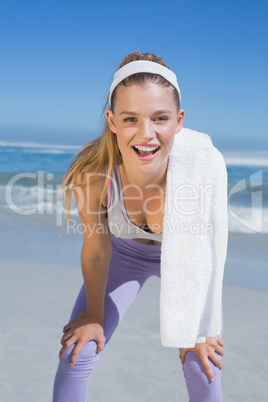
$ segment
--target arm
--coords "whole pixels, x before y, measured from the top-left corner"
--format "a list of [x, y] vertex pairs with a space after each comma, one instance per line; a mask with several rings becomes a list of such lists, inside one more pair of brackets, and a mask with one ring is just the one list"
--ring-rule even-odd
[[99, 259], [92, 259], [86, 255], [82, 248], [81, 257], [81, 262], [82, 270], [85, 286], [87, 298], [87, 312], [91, 315], [103, 319], [104, 315], [104, 303], [105, 291], [108, 277], [109, 267], [109, 258]]
[[[75, 363], [77, 357], [85, 344], [91, 340], [95, 340], [98, 344], [96, 353], [104, 349], [103, 319], [104, 315], [104, 300], [107, 281], [112, 250], [110, 233], [108, 229], [105, 214], [105, 207], [101, 207], [101, 221], [98, 220], [98, 213], [99, 201], [104, 182], [103, 178], [95, 177], [93, 182], [82, 187], [77, 187], [74, 193], [84, 234], [84, 240], [81, 252], [81, 264], [87, 299], [87, 309], [76, 317], [73, 321], [66, 325], [63, 330], [64, 334], [61, 341], [63, 346], [60, 352], [60, 358], [62, 358], [65, 352], [72, 344], [76, 343], [71, 358], [71, 366]], [[79, 185], [84, 178], [80, 174], [75, 182]]]

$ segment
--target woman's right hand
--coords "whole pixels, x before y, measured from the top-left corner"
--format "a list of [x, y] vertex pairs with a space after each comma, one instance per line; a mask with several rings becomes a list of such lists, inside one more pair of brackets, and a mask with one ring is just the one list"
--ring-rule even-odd
[[70, 364], [72, 367], [75, 363], [78, 356], [85, 344], [92, 340], [97, 341], [97, 345], [96, 354], [100, 351], [104, 350], [104, 341], [103, 320], [92, 316], [86, 311], [81, 313], [72, 321], [63, 328], [64, 335], [62, 337], [61, 341], [62, 347], [59, 354], [59, 358], [63, 357], [67, 349], [72, 345], [76, 343], [76, 345], [72, 353], [70, 360]]

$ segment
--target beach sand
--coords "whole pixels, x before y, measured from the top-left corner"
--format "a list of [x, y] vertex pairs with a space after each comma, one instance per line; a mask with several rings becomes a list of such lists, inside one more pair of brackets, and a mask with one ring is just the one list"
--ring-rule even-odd
[[[22, 259], [1, 258], [0, 262], [1, 276], [1, 359], [0, 379], [1, 400], [8, 402], [47, 402], [52, 400], [52, 388], [57, 365], [63, 326], [68, 322], [72, 307], [82, 284], [81, 270], [79, 266]], [[90, 377], [89, 384], [88, 401], [105, 402], [138, 402], [188, 401], [187, 394], [178, 349], [161, 347], [159, 329], [159, 300], [160, 282], [158, 278], [152, 277], [147, 282], [122, 320], [113, 336], [103, 351], [97, 364]], [[222, 382], [224, 402], [262, 402], [267, 400], [268, 391], [267, 370], [266, 366], [268, 329], [267, 315], [268, 291], [235, 286], [225, 283], [223, 293], [224, 321], [224, 339], [223, 378]], [[226, 268], [226, 277], [230, 279], [237, 269], [242, 270], [242, 264], [261, 265], [262, 269], [267, 269], [267, 243], [256, 236], [231, 234], [229, 241], [229, 247]]]

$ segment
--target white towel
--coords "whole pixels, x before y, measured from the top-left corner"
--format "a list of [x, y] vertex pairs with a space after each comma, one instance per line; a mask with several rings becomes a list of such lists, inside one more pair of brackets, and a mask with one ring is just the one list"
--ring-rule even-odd
[[161, 252], [160, 328], [162, 346], [190, 348], [194, 347], [195, 343], [205, 342], [205, 337], [219, 335], [221, 328], [221, 315], [222, 281], [227, 249], [228, 237], [227, 175], [226, 167], [222, 154], [213, 145], [210, 137], [206, 134], [183, 128], [176, 136], [169, 158], [167, 174], [166, 196], [163, 225], [163, 236]]

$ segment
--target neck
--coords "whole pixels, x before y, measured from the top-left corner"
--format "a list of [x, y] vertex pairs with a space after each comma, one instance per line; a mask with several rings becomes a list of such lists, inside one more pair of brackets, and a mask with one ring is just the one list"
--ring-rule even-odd
[[155, 185], [162, 186], [165, 184], [166, 180], [167, 163], [163, 164], [157, 171], [150, 173], [146, 174], [138, 173], [137, 171], [129, 169], [129, 166], [126, 166], [123, 162], [119, 167], [120, 170], [121, 182], [123, 179], [124, 185], [133, 184], [145, 189], [148, 185]]

